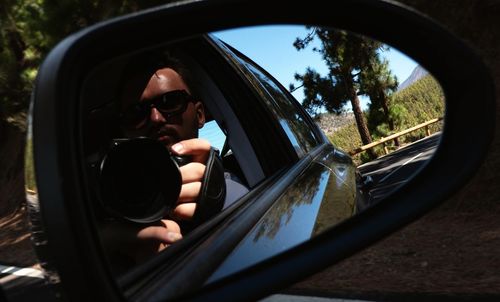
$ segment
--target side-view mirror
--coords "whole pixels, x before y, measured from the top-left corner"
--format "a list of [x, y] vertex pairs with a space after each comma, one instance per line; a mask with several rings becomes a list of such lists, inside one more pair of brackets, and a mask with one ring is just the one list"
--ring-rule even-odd
[[[229, 1], [190, 1], [171, 4], [97, 24], [67, 38], [48, 55], [39, 71], [33, 96], [31, 125], [38, 199], [46, 240], [48, 256], [55, 289], [70, 300], [154, 300], [181, 299], [208, 300], [244, 300], [257, 299], [340, 261], [415, 220], [442, 202], [465, 183], [480, 165], [492, 139], [495, 119], [493, 84], [487, 70], [475, 54], [462, 42], [428, 18], [402, 5], [388, 1], [350, 0], [335, 1], [333, 9], [323, 9], [324, 3], [318, 0], [309, 1], [307, 5], [288, 3], [284, 5], [262, 1], [235, 0]], [[303, 109], [273, 81], [272, 77], [236, 50], [206, 34], [228, 29], [268, 24], [295, 24], [338, 29], [369, 37], [399, 49], [427, 69], [439, 83], [446, 99], [444, 126], [438, 146], [432, 157], [404, 184], [367, 209], [349, 218], [322, 226], [318, 222], [319, 208], [335, 195], [327, 189], [332, 182], [340, 188], [351, 188], [346, 194], [353, 214], [358, 192], [369, 194], [376, 184], [371, 176], [357, 176], [350, 157], [332, 146]], [[111, 263], [116, 260], [106, 253], [101, 232], [102, 223], [91, 187], [91, 162], [106, 163], [95, 156], [112, 141], [111, 133], [116, 132], [116, 100], [126, 95], [140, 98], [148, 79], [162, 76], [154, 71], [161, 67], [151, 60], [171, 49], [182, 50], [188, 66], [195, 70], [205, 103], [203, 122], [215, 120], [228, 140], [221, 149], [221, 161], [247, 193], [205, 223], [186, 234], [184, 239], [169, 246], [155, 257], [139, 262], [130, 270], [117, 272]], [[149, 184], [163, 177], [162, 167], [176, 165], [171, 161], [150, 163], [152, 168], [126, 175], [120, 168], [127, 162], [122, 159], [112, 167], [113, 177], [105, 177], [104, 190], [123, 217], [153, 223], [162, 220], [162, 209], [140, 216], [134, 207], [120, 208], [124, 199], [140, 193], [126, 187], [139, 181], [134, 175]], [[162, 100], [151, 101], [139, 109], [140, 121], [133, 125], [135, 131], [157, 112], [169, 117], [199, 105], [195, 100], [189, 100], [173, 109], [160, 102], [167, 97], [162, 94]], [[303, 240], [280, 242], [275, 238], [291, 238], [280, 226], [292, 220], [294, 210], [304, 219], [298, 223], [311, 227]], [[120, 75], [129, 73], [133, 64], [142, 85], [127, 85]], [[285, 204], [294, 204], [294, 208], [285, 207], [283, 216], [271, 223], [270, 213]], [[179, 182], [186, 181], [177, 174], [166, 183], [176, 183], [176, 189], [162, 194], [179, 196]], [[174, 135], [163, 128], [153, 133], [168, 141]], [[280, 249], [263, 251], [272, 243]], [[246, 266], [234, 264], [250, 258]], [[137, 150], [143, 158], [149, 156], [141, 150]], [[121, 190], [105, 190], [117, 185]], [[176, 116], [181, 124], [183, 115]]]

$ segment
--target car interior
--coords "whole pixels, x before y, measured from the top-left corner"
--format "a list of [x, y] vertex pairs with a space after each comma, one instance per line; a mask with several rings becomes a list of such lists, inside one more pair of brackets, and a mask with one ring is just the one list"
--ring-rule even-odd
[[[234, 174], [246, 185], [251, 188], [263, 180], [264, 174], [261, 164], [256, 155], [249, 136], [241, 124], [232, 107], [231, 100], [216, 81], [216, 71], [206, 69], [192, 50], [196, 44], [208, 47], [201, 37], [190, 41], [169, 46], [143, 54], [138, 57], [131, 56], [117, 59], [95, 68], [84, 82], [86, 94], [82, 95], [82, 104], [85, 108], [84, 113], [81, 118], [83, 133], [82, 148], [89, 167], [95, 168], [105, 153], [111, 139], [120, 137], [120, 130], [118, 126], [118, 101], [123, 83], [123, 78], [121, 74], [127, 68], [127, 64], [136, 64], [139, 59], [142, 65], [146, 57], [157, 57], [163, 53], [167, 53], [173, 49], [182, 56], [181, 62], [186, 65], [193, 76], [197, 90], [202, 98], [206, 113], [206, 124], [210, 124], [219, 137], [223, 136], [223, 147], [220, 151], [226, 169]], [[145, 85], [142, 83], [137, 85], [136, 94]], [[150, 71], [144, 70], [143, 82]], [[129, 86], [127, 93], [133, 93]], [[210, 137], [200, 137], [210, 140]]]

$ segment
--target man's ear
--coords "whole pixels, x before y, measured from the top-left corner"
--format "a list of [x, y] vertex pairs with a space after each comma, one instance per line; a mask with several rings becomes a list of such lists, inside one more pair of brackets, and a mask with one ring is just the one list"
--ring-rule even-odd
[[195, 105], [197, 117], [198, 125], [198, 129], [202, 128], [204, 126], [206, 118], [205, 117], [205, 113], [204, 106], [201, 102], [197, 102]]

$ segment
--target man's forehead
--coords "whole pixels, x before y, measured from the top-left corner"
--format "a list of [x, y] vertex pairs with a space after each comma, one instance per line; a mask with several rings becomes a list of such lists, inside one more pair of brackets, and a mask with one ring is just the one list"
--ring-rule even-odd
[[182, 79], [182, 78], [177, 72], [172, 69], [168, 68], [164, 68], [156, 71], [151, 77], [141, 97], [141, 100], [145, 99], [149, 99], [163, 94], [169, 91], [178, 90], [185, 90], [189, 92], [189, 90], [187, 86]]

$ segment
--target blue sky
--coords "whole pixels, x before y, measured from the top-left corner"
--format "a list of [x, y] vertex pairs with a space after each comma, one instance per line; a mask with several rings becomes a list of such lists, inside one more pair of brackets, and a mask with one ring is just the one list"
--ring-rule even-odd
[[[247, 56], [274, 76], [284, 87], [288, 89], [290, 83], [300, 84], [294, 80], [294, 73], [303, 73], [307, 67], [311, 67], [321, 74], [327, 74], [327, 69], [319, 54], [312, 51], [312, 47], [309, 47], [299, 52], [292, 45], [297, 37], [305, 37], [309, 31], [303, 26], [277, 26], [266, 26], [250, 27], [223, 31], [214, 33], [214, 35], [231, 45]], [[406, 79], [418, 64], [394, 49], [389, 50], [382, 55], [389, 60], [390, 67], [400, 83]], [[200, 137], [205, 137], [216, 147], [221, 149], [225, 138], [216, 125], [210, 124], [200, 130]], [[303, 99], [303, 89], [297, 89], [293, 94], [296, 99], [301, 103]], [[361, 97], [361, 101], [363, 110], [367, 108], [368, 99]], [[318, 41], [314, 41], [312, 45], [319, 45]]]
[[[303, 26], [275, 26], [266, 26], [250, 27], [223, 31], [214, 33], [217, 37], [231, 45], [246, 55], [273, 75], [282, 85], [288, 89], [290, 83], [296, 83], [293, 77], [295, 73], [303, 73], [308, 66], [312, 67], [321, 74], [326, 74], [327, 70], [319, 54], [312, 51], [312, 47], [309, 47], [299, 52], [294, 48], [292, 44], [297, 37], [305, 37], [309, 31]], [[390, 67], [400, 84], [406, 79], [417, 65], [417, 63], [395, 49], [392, 48], [381, 55], [389, 60]], [[298, 89], [293, 94], [300, 103], [303, 98], [303, 93], [302, 89]], [[364, 109], [366, 109], [367, 99], [362, 100]], [[316, 39], [313, 45], [320, 45]]]

